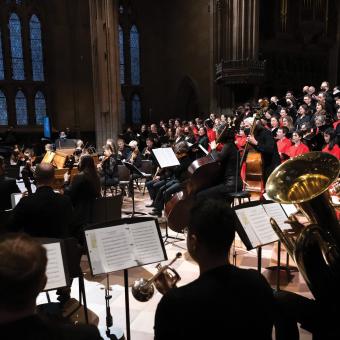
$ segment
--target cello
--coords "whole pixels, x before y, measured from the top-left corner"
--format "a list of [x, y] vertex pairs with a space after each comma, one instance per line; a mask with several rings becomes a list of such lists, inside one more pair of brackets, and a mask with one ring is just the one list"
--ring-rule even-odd
[[[188, 226], [189, 220], [189, 213], [194, 201], [196, 193], [200, 191], [215, 185], [221, 182], [223, 175], [223, 167], [221, 167], [220, 162], [216, 161], [212, 153], [209, 154], [192, 162], [188, 169], [189, 177], [182, 191], [175, 193], [171, 199], [165, 204], [165, 214], [169, 228], [176, 232], [182, 232], [183, 229]], [[220, 138], [226, 129], [230, 128], [230, 124], [227, 124], [216, 140], [216, 144], [218, 144]]]
[[[241, 170], [245, 161], [245, 171], [244, 182], [245, 186], [244, 189], [248, 191], [262, 193], [263, 189], [263, 167], [262, 154], [250, 146], [249, 140], [247, 140], [243, 153], [240, 164]], [[261, 119], [261, 113], [257, 113], [254, 117], [254, 119], [248, 135], [251, 136], [253, 135], [256, 127], [257, 122]]]

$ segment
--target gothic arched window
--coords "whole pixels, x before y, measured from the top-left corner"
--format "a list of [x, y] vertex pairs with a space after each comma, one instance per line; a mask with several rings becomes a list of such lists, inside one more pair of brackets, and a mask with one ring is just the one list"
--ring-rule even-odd
[[8, 121], [7, 104], [6, 97], [2, 91], [0, 89], [0, 125], [8, 125]]
[[27, 125], [28, 123], [27, 103], [26, 97], [24, 93], [20, 90], [19, 90], [16, 95], [15, 100], [16, 115], [16, 119], [17, 125]]
[[2, 40], [2, 35], [0, 30], [0, 80], [3, 80], [4, 78], [4, 61], [3, 57]]
[[39, 125], [43, 125], [43, 121], [45, 116], [46, 116], [46, 105], [45, 98], [44, 94], [40, 91], [38, 91], [35, 96], [35, 114], [36, 124]]
[[41, 29], [41, 25], [39, 20], [36, 15], [32, 15], [29, 25], [30, 27], [30, 45], [31, 49], [32, 69], [32, 75], [33, 81], [44, 81], [44, 77], [43, 56], [42, 44]]
[[134, 24], [131, 28], [130, 33], [130, 45], [131, 67], [131, 81], [132, 85], [140, 85], [140, 60], [139, 39], [139, 35], [137, 27]]
[[13, 80], [24, 80], [25, 78], [24, 64], [23, 51], [22, 42], [21, 27], [21, 23], [19, 18], [16, 13], [12, 13], [9, 18], [9, 22], [8, 27], [9, 25], [10, 43], [11, 52], [12, 68], [12, 76]]
[[132, 123], [135, 124], [140, 124], [141, 122], [141, 103], [139, 95], [135, 94], [134, 93], [132, 100]]
[[45, 72], [44, 55], [44, 22], [42, 14], [39, 9], [39, 2], [30, 0], [0, 0], [0, 16], [7, 19], [0, 21], [0, 87], [2, 91], [0, 101], [0, 125], [11, 125], [16, 126], [31, 125], [27, 128], [30, 130], [32, 125], [42, 125], [42, 116], [48, 115], [48, 106], [47, 87], [46, 80], [49, 78]]
[[125, 83], [125, 69], [124, 50], [124, 34], [121, 26], [119, 24], [119, 50], [120, 68], [120, 83], [123, 84]]

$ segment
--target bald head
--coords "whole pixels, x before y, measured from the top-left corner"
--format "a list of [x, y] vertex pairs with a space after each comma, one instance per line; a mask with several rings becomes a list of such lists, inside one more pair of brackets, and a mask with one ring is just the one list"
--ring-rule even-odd
[[49, 186], [53, 183], [54, 179], [55, 171], [53, 165], [48, 163], [39, 163], [41, 164], [37, 165], [34, 174], [34, 176], [37, 182], [38, 186], [46, 185]]

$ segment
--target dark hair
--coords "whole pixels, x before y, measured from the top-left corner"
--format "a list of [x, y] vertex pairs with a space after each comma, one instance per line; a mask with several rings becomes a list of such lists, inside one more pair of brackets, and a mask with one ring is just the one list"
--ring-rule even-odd
[[5, 160], [3, 156], [0, 155], [0, 167], [4, 165]]
[[285, 126], [281, 126], [283, 127], [279, 127], [278, 129], [281, 129], [284, 134], [285, 135], [289, 134], [289, 129]]
[[231, 128], [225, 128], [226, 125], [221, 125], [218, 130], [218, 141], [222, 143], [234, 142], [235, 138], [235, 131]]
[[96, 194], [99, 195], [100, 193], [100, 181], [98, 176], [93, 158], [91, 155], [82, 155], [80, 161], [79, 168], [79, 172], [81, 172], [85, 174], [90, 180], [94, 187]]
[[196, 200], [190, 212], [189, 229], [191, 233], [195, 234], [200, 243], [204, 244], [213, 254], [219, 254], [228, 253], [235, 236], [235, 213], [231, 208], [227, 206], [226, 202], [222, 200], [204, 199], [200, 200]]
[[0, 239], [0, 304], [1, 308], [11, 311], [19, 311], [28, 307], [30, 303], [34, 302], [41, 289], [46, 269], [47, 259], [45, 248], [26, 234], [8, 234]]
[[214, 125], [214, 122], [209, 118], [204, 121], [204, 126], [210, 128], [208, 129], [212, 129]]
[[329, 150], [332, 150], [337, 142], [337, 136], [335, 130], [332, 128], [328, 128], [324, 131], [324, 135], [326, 134], [330, 136], [329, 147], [328, 145]]

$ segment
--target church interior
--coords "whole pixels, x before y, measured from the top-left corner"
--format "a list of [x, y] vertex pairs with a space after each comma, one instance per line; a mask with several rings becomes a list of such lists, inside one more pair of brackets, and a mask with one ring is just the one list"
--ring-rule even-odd
[[[168, 324], [158, 314], [162, 302], [177, 302], [163, 299], [164, 293], [184, 287], [201, 278], [204, 266], [212, 264], [189, 242], [201, 242], [191, 227], [192, 215], [198, 199], [208, 210], [210, 200], [222, 202], [233, 213], [235, 236], [226, 252], [228, 266], [257, 272], [274, 291], [287, 291], [314, 303], [315, 317], [297, 318], [295, 335], [279, 334], [280, 325], [274, 320], [266, 339], [340, 339], [340, 329], [333, 317], [340, 308], [340, 298], [336, 288], [340, 280], [340, 192], [338, 184], [340, 149], [340, 1], [331, 0], [0, 0], [0, 282], [0, 291], [20, 282], [24, 260], [9, 269], [15, 251], [5, 247], [8, 233], [25, 233], [40, 244], [58, 244], [59, 263], [65, 282], [47, 290], [43, 285], [35, 295], [34, 313], [51, 316], [57, 314], [63, 324], [95, 326], [103, 339], [164, 340]], [[140, 243], [154, 242], [154, 257], [146, 261], [135, 259], [134, 265], [97, 264], [105, 257], [104, 235], [93, 231], [118, 225], [154, 227], [154, 235]], [[0, 328], [13, 332], [4, 339], [15, 339], [14, 332], [25, 312], [17, 307], [11, 315], [1, 300], [5, 293], [0, 293]], [[246, 322], [258, 310], [247, 310], [239, 297], [237, 306], [225, 303], [226, 325], [230, 315]], [[143, 277], [154, 292], [142, 302], [134, 297], [133, 288]], [[181, 277], [161, 293], [156, 283], [160, 277], [169, 281], [175, 274]], [[127, 249], [116, 250], [111, 242], [112, 251], [120, 258]], [[221, 327], [207, 322], [202, 332]], [[246, 339], [241, 329], [229, 338]], [[178, 339], [198, 338], [179, 331]], [[39, 339], [34, 326], [29, 326], [32, 339]], [[285, 218], [290, 221], [291, 231], [284, 229]], [[47, 274], [51, 256], [47, 247]], [[72, 246], [81, 252], [72, 258]], [[314, 321], [326, 309], [331, 313]], [[96, 336], [85, 338], [79, 332], [79, 339], [101, 339]], [[125, 239], [123, 228], [115, 237]], [[173, 325], [174, 330], [191, 326]], [[182, 307], [181, 316], [191, 309]], [[166, 269], [155, 268], [158, 262]]]

